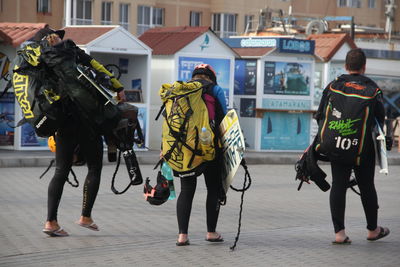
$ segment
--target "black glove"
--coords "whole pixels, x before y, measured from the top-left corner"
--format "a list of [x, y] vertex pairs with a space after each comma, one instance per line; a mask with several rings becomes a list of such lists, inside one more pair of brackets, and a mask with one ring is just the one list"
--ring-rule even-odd
[[390, 136], [385, 136], [386, 142], [386, 150], [389, 151], [392, 149], [393, 143], [393, 138]]

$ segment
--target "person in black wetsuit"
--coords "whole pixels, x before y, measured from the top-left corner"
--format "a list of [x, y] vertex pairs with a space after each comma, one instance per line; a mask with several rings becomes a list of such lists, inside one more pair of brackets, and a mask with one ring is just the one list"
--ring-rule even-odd
[[[91, 213], [99, 188], [102, 168], [103, 154], [103, 142], [101, 133], [79, 114], [79, 107], [75, 106], [74, 102], [67, 98], [63, 100], [67, 118], [61, 127], [57, 130], [56, 137], [56, 169], [53, 177], [49, 184], [48, 191], [48, 205], [47, 219], [43, 231], [46, 234], [52, 236], [68, 236], [68, 233], [59, 226], [57, 215], [58, 209], [64, 186], [73, 163], [74, 151], [78, 144], [87, 164], [88, 171], [83, 188], [83, 197], [82, 210], [80, 218], [76, 223], [81, 226], [96, 231], [100, 228], [94, 223]], [[56, 49], [61, 48], [73, 49], [76, 56], [76, 63], [92, 67], [111, 76], [111, 74], [105, 68], [82, 50], [75, 45], [71, 40], [63, 41], [68, 42], [64, 46], [62, 39], [64, 35], [64, 30], [55, 31], [47, 27], [38, 32], [34, 37], [33, 40], [42, 44], [49, 49]], [[125, 97], [122, 84], [112, 76], [111, 82], [115, 91], [118, 95], [119, 100], [124, 101]], [[42, 48], [42, 52], [47, 48]], [[51, 66], [47, 66], [51, 71]]]
[[[207, 231], [206, 240], [212, 242], [222, 242], [224, 241], [221, 235], [216, 230], [219, 213], [222, 186], [221, 169], [221, 152], [216, 148], [216, 158], [212, 161], [204, 163], [204, 170], [203, 172], [207, 189], [206, 212]], [[189, 245], [188, 232], [189, 222], [192, 205], [193, 200], [197, 184], [197, 175], [180, 178], [181, 184], [181, 190], [177, 202], [177, 216], [179, 231], [178, 239], [176, 245], [181, 246]], [[211, 123], [214, 127], [215, 136], [219, 136], [217, 128], [227, 111], [227, 107], [223, 90], [217, 84], [215, 72], [211, 66], [207, 64], [201, 64], [196, 66], [192, 74], [192, 80], [205, 80], [212, 83], [211, 95], [215, 98], [215, 117]]]
[[[345, 232], [345, 226], [344, 222], [345, 216], [346, 194], [352, 170], [354, 171], [361, 195], [361, 199], [367, 222], [367, 239], [372, 241], [377, 240], [388, 235], [390, 231], [385, 227], [378, 226], [377, 222], [378, 214], [378, 203], [377, 194], [374, 183], [375, 165], [375, 150], [372, 138], [372, 129], [367, 129], [365, 141], [365, 148], [361, 155], [362, 159], [360, 165], [339, 163], [331, 159], [332, 181], [332, 186], [330, 194], [330, 205], [331, 213], [335, 234], [335, 239], [334, 244], [350, 244], [351, 241]], [[366, 57], [364, 53], [361, 49], [352, 49], [347, 53], [345, 67], [348, 74], [339, 77], [351, 83], [353, 82], [357, 84], [374, 83], [364, 75], [366, 66]], [[324, 119], [324, 112], [325, 108], [328, 104], [331, 84], [337, 91], [341, 88], [336, 88], [333, 80], [325, 89], [316, 116], [318, 122]], [[382, 93], [378, 93], [375, 107], [373, 107], [374, 113], [369, 115], [375, 117], [382, 127], [385, 117], [385, 112], [383, 102]], [[379, 88], [375, 83], [375, 88]]]

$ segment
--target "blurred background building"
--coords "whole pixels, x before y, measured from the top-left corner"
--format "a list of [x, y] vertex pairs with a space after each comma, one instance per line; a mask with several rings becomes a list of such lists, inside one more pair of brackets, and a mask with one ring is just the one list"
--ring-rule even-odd
[[[390, 27], [392, 34], [400, 33], [400, 9], [394, 7], [399, 5], [399, 0], [245, 0], [109, 0], [0, 0], [0, 22], [27, 22], [31, 23], [44, 22], [55, 28], [72, 25], [121, 25], [137, 37], [150, 28], [156, 27], [191, 26], [210, 26], [221, 38], [233, 35], [240, 35], [247, 31], [255, 30], [260, 24], [260, 9], [271, 11], [266, 13], [264, 19], [271, 19], [279, 16], [280, 11], [282, 17], [291, 19], [291, 23], [306, 27], [311, 20], [316, 20], [328, 17], [353, 16], [355, 25], [371, 30], [382, 31]], [[347, 21], [331, 20], [324, 31], [332, 29], [346, 29], [350, 23]]]

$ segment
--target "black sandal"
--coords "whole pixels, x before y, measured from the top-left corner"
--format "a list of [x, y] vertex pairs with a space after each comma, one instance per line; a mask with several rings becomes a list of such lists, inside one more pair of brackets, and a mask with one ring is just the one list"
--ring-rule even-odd
[[389, 235], [390, 231], [388, 228], [384, 227], [380, 227], [380, 229], [381, 229], [379, 233], [376, 237], [372, 238], [367, 238], [367, 240], [371, 241], [375, 241], [385, 237], [388, 235]]

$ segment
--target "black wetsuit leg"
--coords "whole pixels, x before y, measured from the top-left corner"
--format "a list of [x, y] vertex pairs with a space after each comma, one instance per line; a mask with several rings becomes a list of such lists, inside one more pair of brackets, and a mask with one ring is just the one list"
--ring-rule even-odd
[[345, 229], [344, 222], [345, 218], [346, 196], [346, 192], [352, 169], [354, 169], [358, 185], [360, 190], [361, 198], [367, 222], [367, 229], [371, 230], [375, 230], [377, 226], [377, 214], [378, 206], [377, 195], [374, 183], [375, 161], [375, 157], [373, 153], [368, 158], [364, 158], [360, 166], [345, 165], [339, 163], [331, 162], [332, 176], [332, 185], [330, 195], [330, 204], [331, 212], [335, 233], [339, 232], [341, 230]]
[[352, 165], [345, 165], [340, 163], [332, 162], [331, 161], [332, 179], [332, 184], [330, 194], [330, 205], [332, 220], [334, 227], [335, 233], [345, 229], [344, 223], [346, 202], [346, 198], [347, 186], [351, 175]]
[[220, 180], [219, 177], [215, 177], [221, 172], [219, 170], [220, 166], [218, 166], [217, 161], [213, 161], [208, 163], [208, 165], [204, 172], [205, 181], [207, 189], [206, 211], [207, 219], [207, 232], [215, 232], [216, 230], [220, 207], [219, 200]]
[[47, 220], [50, 221], [57, 220], [57, 213], [63, 190], [64, 185], [66, 181], [72, 165], [73, 155], [77, 140], [76, 139], [76, 124], [71, 120], [67, 127], [63, 127], [58, 130], [56, 137], [56, 168], [55, 173], [52, 179], [49, 184], [48, 189], [48, 207]]
[[177, 200], [177, 207], [176, 205], [177, 212], [177, 216], [179, 231], [180, 234], [187, 234], [188, 232], [189, 221], [192, 207], [192, 204], [197, 184], [197, 176], [191, 176], [189, 177], [181, 178], [181, 191]]
[[85, 131], [85, 133], [81, 133], [79, 140], [79, 145], [82, 150], [85, 157], [87, 163], [88, 171], [83, 188], [82, 216], [91, 217], [91, 212], [98, 193], [99, 188], [100, 184], [102, 167], [103, 155], [103, 142], [102, 137], [98, 134], [93, 133], [93, 131]]
[[361, 199], [367, 223], [367, 229], [371, 231], [375, 230], [377, 227], [378, 207], [378, 199], [376, 190], [374, 182], [375, 168], [375, 154], [366, 160], [361, 166], [355, 168], [355, 173], [359, 188], [360, 189]]

